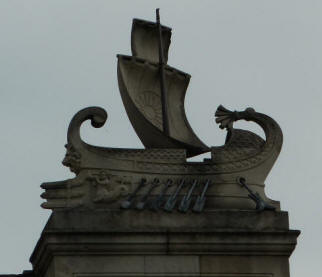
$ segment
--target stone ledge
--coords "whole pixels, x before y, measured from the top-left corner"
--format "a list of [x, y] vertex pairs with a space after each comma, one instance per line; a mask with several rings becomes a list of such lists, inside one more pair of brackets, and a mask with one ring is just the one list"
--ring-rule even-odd
[[184, 214], [177, 212], [170, 213], [162, 212], [127, 210], [103, 211], [76, 211], [71, 210], [67, 211], [60, 211], [53, 212], [44, 230], [66, 230], [103, 231], [128, 232], [139, 231], [177, 231], [184, 232], [188, 231], [205, 230], [233, 229], [248, 230], [254, 231], [273, 230], [289, 230], [288, 213], [284, 212], [263, 211], [263, 212], [244, 210], [246, 211], [234, 210], [219, 210], [204, 212], [200, 214], [191, 212]]
[[[264, 256], [289, 257], [296, 246], [296, 239], [300, 232], [295, 230], [288, 230], [287, 212], [267, 212], [261, 213], [250, 211], [219, 211], [212, 214], [201, 214], [199, 220], [197, 215], [169, 214], [168, 219], [162, 218], [158, 221], [155, 213], [151, 212], [151, 221], [148, 213], [137, 212], [137, 217], [133, 216], [133, 212], [128, 213], [116, 212], [56, 212], [52, 214], [30, 259], [38, 276], [42, 276], [55, 257], [78, 257], [147, 256], [201, 256], [205, 255], [218, 256]], [[266, 221], [272, 225], [256, 223], [256, 219]], [[166, 229], [164, 223], [173, 223]], [[217, 217], [217, 223], [212, 222]], [[125, 219], [130, 219], [129, 223]]]

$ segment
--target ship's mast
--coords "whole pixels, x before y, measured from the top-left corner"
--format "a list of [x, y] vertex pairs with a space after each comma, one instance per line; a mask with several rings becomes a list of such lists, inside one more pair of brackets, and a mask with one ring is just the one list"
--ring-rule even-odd
[[156, 9], [156, 19], [159, 35], [159, 62], [160, 78], [161, 98], [162, 108], [163, 128], [163, 132], [167, 135], [169, 136], [169, 125], [167, 101], [167, 94], [165, 86], [165, 69], [164, 54], [162, 36], [162, 27], [160, 23], [160, 20], [159, 9]]

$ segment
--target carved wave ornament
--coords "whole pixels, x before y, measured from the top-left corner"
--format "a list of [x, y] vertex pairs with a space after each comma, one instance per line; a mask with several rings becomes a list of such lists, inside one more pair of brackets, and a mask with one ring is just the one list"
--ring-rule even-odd
[[[68, 128], [66, 154], [63, 164], [76, 174], [75, 178], [57, 182], [48, 182], [41, 185], [45, 191], [41, 196], [46, 200], [41, 207], [48, 209], [130, 209], [172, 212], [199, 212], [215, 209], [245, 209], [270, 210], [279, 209], [279, 202], [269, 199], [264, 192], [264, 182], [279, 155], [282, 146], [283, 136], [279, 125], [271, 118], [250, 108], [240, 112], [227, 110], [222, 106], [218, 106], [215, 116], [220, 128], [228, 130], [224, 146], [209, 147], [204, 144], [193, 131], [185, 115], [184, 100], [190, 77], [189, 75], [167, 65], [168, 54], [171, 38], [171, 29], [161, 25], [157, 15], [157, 23], [137, 19], [133, 20], [131, 40], [132, 56], [118, 55], [118, 63], [117, 67], [119, 87], [124, 106], [134, 129], [144, 145], [146, 149], [130, 149], [99, 147], [87, 144], [80, 138], [80, 129], [83, 122], [89, 119], [93, 127], [101, 128], [107, 120], [107, 113], [101, 107], [89, 107], [78, 112], [72, 119]], [[250, 131], [233, 128], [234, 122], [241, 120], [252, 121], [264, 129], [265, 139]], [[211, 151], [211, 158], [200, 162], [189, 162], [186, 158]]]

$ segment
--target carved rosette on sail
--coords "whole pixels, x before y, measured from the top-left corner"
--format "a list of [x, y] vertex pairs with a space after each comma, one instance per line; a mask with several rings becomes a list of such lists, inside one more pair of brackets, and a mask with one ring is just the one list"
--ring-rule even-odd
[[[161, 36], [157, 36], [157, 23], [134, 19], [132, 29], [132, 56], [118, 56], [118, 76], [120, 92], [129, 118], [135, 130], [146, 148], [142, 149], [131, 149], [100, 147], [87, 144], [80, 138], [80, 129], [83, 122], [89, 119], [93, 127], [98, 128], [103, 126], [107, 118], [105, 110], [99, 107], [89, 107], [78, 112], [72, 119], [68, 129], [66, 152], [63, 164], [76, 174], [75, 178], [58, 182], [43, 183], [42, 188], [46, 190], [41, 196], [47, 201], [41, 205], [48, 209], [125, 209], [150, 210], [168, 212], [199, 212], [216, 209], [249, 209], [268, 210], [279, 209], [279, 202], [268, 199], [264, 191], [264, 182], [280, 152], [283, 138], [282, 132], [279, 126], [273, 119], [250, 108], [240, 112], [232, 112], [219, 105], [216, 113], [216, 122], [223, 128], [227, 129], [227, 138], [224, 146], [208, 148], [195, 134], [188, 123], [184, 110], [184, 99], [190, 76], [164, 64], [167, 60], [171, 34], [171, 28], [160, 26]], [[266, 138], [264, 139], [252, 132], [233, 128], [233, 123], [239, 120], [251, 121], [257, 124], [264, 130]], [[211, 158], [200, 162], [189, 162], [186, 158], [205, 152], [211, 152]], [[161, 38], [164, 48], [157, 49]], [[165, 125], [165, 114], [169, 125]], [[168, 126], [168, 132], [164, 131], [164, 126]], [[161, 97], [165, 92], [167, 97]]]
[[162, 124], [163, 120], [162, 115], [161, 96], [159, 84], [159, 69], [157, 65], [143, 59], [127, 56], [122, 56], [118, 55], [118, 75], [120, 92], [127, 112], [130, 120], [135, 130], [145, 147], [150, 148], [179, 148], [186, 149], [189, 157], [209, 151], [208, 147], [204, 145], [194, 133], [187, 120], [184, 110], [184, 99], [186, 90], [190, 79], [189, 75], [170, 67], [166, 67], [165, 71], [167, 92], [168, 92], [168, 112], [170, 136], [164, 134]]

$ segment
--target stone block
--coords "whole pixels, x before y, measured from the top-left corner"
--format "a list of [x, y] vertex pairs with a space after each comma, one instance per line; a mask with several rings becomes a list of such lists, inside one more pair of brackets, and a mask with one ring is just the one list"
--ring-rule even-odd
[[[287, 213], [279, 212], [268, 212], [261, 213], [246, 211], [216, 211], [212, 213], [200, 215], [201, 219], [191, 220], [191, 215], [171, 214], [167, 220], [161, 216], [158, 222], [156, 217], [144, 220], [141, 214], [137, 212], [137, 222], [126, 219], [133, 218], [133, 214], [114, 212], [81, 212], [65, 211], [55, 213], [51, 216], [31, 257], [35, 277], [73, 277], [148, 276], [232, 277], [289, 277], [289, 268], [288, 259], [295, 247], [299, 231], [289, 230], [288, 226]], [[218, 218], [217, 223], [209, 220]], [[166, 223], [171, 227], [165, 228]]]

